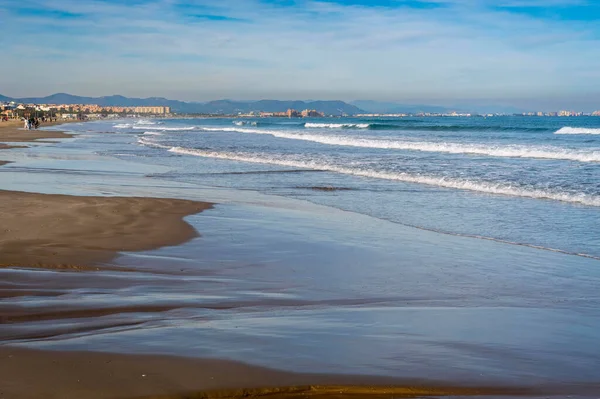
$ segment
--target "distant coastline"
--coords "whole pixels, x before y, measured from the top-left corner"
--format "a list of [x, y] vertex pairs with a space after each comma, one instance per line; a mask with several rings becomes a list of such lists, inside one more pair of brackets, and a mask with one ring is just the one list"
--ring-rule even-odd
[[82, 119], [84, 114], [87, 119], [98, 119], [110, 116], [116, 117], [133, 116], [146, 116], [223, 117], [388, 117], [483, 117], [506, 116], [557, 117], [600, 116], [600, 111], [586, 112], [573, 110], [510, 112], [488, 112], [453, 109], [448, 107], [421, 105], [396, 105], [392, 111], [381, 111], [382, 105], [373, 105], [366, 110], [353, 104], [370, 104], [366, 101], [356, 101], [349, 103], [339, 100], [317, 101], [293, 101], [271, 100], [247, 101], [221, 100], [205, 102], [186, 102], [158, 97], [144, 98], [130, 98], [118, 95], [105, 97], [84, 97], [61, 93], [45, 97], [25, 98], [14, 98], [0, 95], [0, 118], [9, 119], [16, 119], [31, 115], [61, 115], [61, 120]]

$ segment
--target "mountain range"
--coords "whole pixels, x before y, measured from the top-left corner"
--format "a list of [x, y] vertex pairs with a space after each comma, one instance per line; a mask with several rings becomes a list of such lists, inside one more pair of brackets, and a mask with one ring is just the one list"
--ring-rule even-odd
[[285, 101], [277, 100], [239, 101], [226, 99], [207, 102], [186, 102], [159, 97], [141, 98], [131, 98], [118, 95], [99, 97], [85, 97], [62, 93], [58, 93], [46, 97], [26, 98], [13, 98], [0, 95], [0, 102], [15, 101], [21, 103], [46, 104], [96, 104], [104, 107], [113, 106], [169, 106], [175, 113], [226, 114], [228, 115], [255, 111], [274, 112], [283, 112], [291, 108], [296, 110], [313, 109], [329, 115], [351, 115], [363, 113], [399, 113], [414, 114], [422, 112], [427, 113], [472, 112], [490, 112], [517, 113], [523, 111], [515, 107], [484, 103], [480, 101], [476, 104], [464, 102], [453, 107], [437, 105], [411, 104], [365, 100], [359, 100], [348, 103], [341, 101]]
[[271, 100], [249, 101], [217, 100], [204, 103], [196, 102], [185, 102], [158, 97], [144, 98], [130, 98], [118, 95], [99, 97], [85, 97], [62, 93], [58, 93], [46, 97], [36, 98], [12, 98], [0, 95], [0, 101], [15, 101], [21, 103], [44, 104], [96, 104], [103, 107], [114, 106], [170, 106], [173, 112], [182, 113], [227, 114], [247, 113], [253, 111], [276, 112], [284, 112], [291, 108], [296, 110], [313, 109], [329, 115], [354, 114], [365, 112], [355, 106], [341, 101], [289, 101]]

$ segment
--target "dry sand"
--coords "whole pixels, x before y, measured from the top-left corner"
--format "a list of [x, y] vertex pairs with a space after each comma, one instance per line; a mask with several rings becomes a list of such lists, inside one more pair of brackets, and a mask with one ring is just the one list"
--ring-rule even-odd
[[[68, 138], [73, 136], [59, 131], [27, 130], [23, 129], [23, 122], [11, 120], [7, 122], [0, 122], [0, 150], [5, 150], [15, 148], [25, 148], [28, 146], [16, 145], [8, 145], [4, 142], [29, 142], [38, 140], [62, 138]], [[60, 122], [46, 122], [41, 125], [44, 127], [66, 123], [67, 122], [62, 121]], [[11, 162], [3, 161], [0, 158], [0, 166], [4, 165]]]
[[208, 203], [171, 199], [104, 197], [83, 197], [0, 191], [0, 219], [2, 223], [0, 230], [0, 266], [35, 267], [48, 267], [53, 268], [87, 266], [111, 260], [119, 251], [139, 251], [180, 244], [198, 235], [194, 228], [181, 219], [185, 216], [198, 213], [212, 206]]
[[[120, 251], [138, 251], [182, 243], [197, 235], [196, 231], [181, 218], [211, 207], [208, 203], [169, 199], [98, 197], [81, 197], [0, 191], [0, 221], [0, 267], [7, 266], [83, 267], [110, 260]], [[22, 122], [18, 121], [0, 122], [0, 142], [24, 142], [42, 139], [67, 138], [72, 136], [58, 131], [22, 130]], [[0, 151], [23, 146], [13, 146], [0, 143]], [[44, 122], [41, 126], [50, 126], [66, 122]], [[0, 165], [6, 164], [6, 161], [0, 161]]]
[[[26, 142], [43, 139], [69, 138], [73, 136], [63, 132], [57, 131], [31, 130], [23, 130], [23, 122], [19, 121], [9, 121], [7, 122], [0, 122], [0, 142]], [[46, 122], [41, 124], [41, 127], [46, 127], [55, 125], [69, 123], [64, 121], [58, 122]]]

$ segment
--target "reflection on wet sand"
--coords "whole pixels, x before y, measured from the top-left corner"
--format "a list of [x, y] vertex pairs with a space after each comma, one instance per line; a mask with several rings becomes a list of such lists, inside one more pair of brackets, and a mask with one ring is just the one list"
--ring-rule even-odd
[[[63, 398], [128, 397], [236, 397], [252, 395], [274, 397], [376, 397], [562, 395], [598, 396], [600, 378], [597, 333], [600, 328], [598, 287], [600, 276], [597, 260], [463, 237], [447, 236], [302, 202], [247, 193], [212, 190], [148, 177], [148, 166], [98, 160], [98, 155], [83, 142], [64, 155], [58, 146], [32, 151], [40, 157], [2, 168], [1, 174], [22, 190], [99, 195], [117, 195], [123, 198], [78, 197], [2, 192], [2, 220], [13, 224], [0, 230], [0, 261], [11, 267], [0, 268], [0, 375], [11, 383], [0, 387], [6, 397], [25, 398], [54, 396]], [[179, 201], [128, 197], [174, 197]], [[305, 186], [326, 191], [339, 186]], [[199, 200], [221, 203], [212, 208]]]

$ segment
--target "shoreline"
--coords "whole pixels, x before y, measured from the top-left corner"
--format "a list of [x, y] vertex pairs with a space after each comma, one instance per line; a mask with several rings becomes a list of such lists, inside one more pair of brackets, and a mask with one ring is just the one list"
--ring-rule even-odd
[[[39, 140], [70, 138], [74, 135], [59, 131], [40, 130], [45, 127], [69, 124], [70, 123], [80, 123], [83, 121], [68, 121], [46, 122], [40, 125], [40, 129], [30, 130], [23, 129], [23, 122], [19, 121], [10, 121], [6, 122], [0, 122], [0, 143], [15, 142], [31, 142]], [[0, 149], [23, 148], [23, 146], [0, 145]]]
[[[120, 252], [151, 250], [165, 246], [178, 245], [198, 236], [198, 232], [182, 218], [212, 208], [212, 203], [171, 199], [155, 198], [79, 196], [42, 194], [0, 190], [0, 201], [4, 204], [0, 211], [3, 227], [0, 231], [0, 267], [38, 267], [56, 269], [89, 269], [98, 264], [110, 261]], [[43, 139], [70, 138], [74, 135], [58, 131], [34, 130], [20, 130], [17, 121], [0, 123], [0, 142], [34, 142]], [[0, 150], [28, 147], [0, 144]], [[43, 127], [60, 125], [63, 121], [45, 123]], [[0, 160], [0, 167], [10, 162]]]
[[[0, 270], [5, 278], [0, 287], [0, 299], [9, 299], [0, 310], [0, 326], [8, 327], [0, 337], [0, 371], [11, 383], [8, 388], [0, 387], [0, 397], [23, 398], [56, 396], [63, 398], [212, 398], [262, 396], [273, 398], [381, 398], [458, 396], [531, 397], [543, 394], [573, 394], [577, 392], [598, 392], [597, 387], [564, 384], [551, 389], [547, 387], [479, 386], [478, 379], [458, 379], [442, 382], [388, 377], [294, 373], [282, 371], [287, 365], [270, 369], [252, 365], [259, 357], [248, 359], [249, 364], [201, 357], [187, 358], [188, 351], [175, 356], [118, 354], [119, 346], [107, 348], [105, 352], [79, 352], [59, 347], [55, 350], [22, 349], [18, 346], [37, 341], [46, 342], [73, 334], [117, 327], [134, 329], [143, 324], [143, 314], [168, 312], [186, 308], [186, 302], [179, 302], [177, 290], [167, 293], [167, 304], [128, 304], [129, 291], [112, 305], [103, 299], [95, 305], [67, 298], [77, 290], [103, 292], [95, 284], [112, 272], [123, 276], [125, 271], [140, 272], [147, 266], [141, 263], [130, 270], [105, 265], [121, 251], [139, 251], [183, 243], [197, 236], [198, 232], [182, 218], [211, 208], [213, 204], [164, 198], [112, 197], [44, 194], [0, 190], [0, 200], [8, 210], [0, 211], [3, 222], [13, 218], [9, 233], [0, 228]], [[72, 291], [62, 290], [56, 283], [71, 278], [69, 274], [81, 276], [79, 282], [71, 280]], [[1, 264], [7, 253], [15, 258], [15, 263]], [[163, 272], [170, 272], [168, 260], [159, 264]], [[107, 290], [122, 288], [110, 282], [106, 284]], [[13, 254], [4, 250], [3, 244], [12, 247]], [[155, 219], [166, 214], [169, 221]], [[182, 272], [180, 278], [185, 281], [187, 273]], [[149, 291], [142, 294], [151, 295], [160, 291]], [[26, 270], [35, 267], [51, 270]], [[38, 304], [30, 307], [26, 301], [31, 301]], [[96, 232], [89, 232], [90, 226], [95, 226]], [[194, 295], [209, 294], [198, 290]], [[56, 327], [55, 334], [47, 332]], [[98, 235], [107, 235], [99, 241]], [[428, 361], [436, 362], [435, 356]]]
[[[74, 135], [59, 131], [49, 131], [37, 129], [35, 130], [23, 130], [23, 121], [16, 121], [12, 120], [7, 122], [0, 122], [0, 157], [3, 150], [18, 149], [29, 148], [25, 145], [11, 145], [5, 143], [12, 143], [39, 142], [43, 143], [54, 142], [52, 141], [44, 141], [46, 140], [70, 138]], [[39, 127], [46, 127], [60, 125], [70, 123], [69, 121], [59, 121], [55, 122], [46, 122]], [[0, 160], [0, 167], [12, 162]]]

